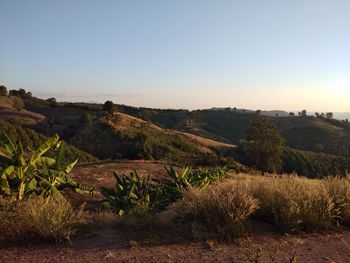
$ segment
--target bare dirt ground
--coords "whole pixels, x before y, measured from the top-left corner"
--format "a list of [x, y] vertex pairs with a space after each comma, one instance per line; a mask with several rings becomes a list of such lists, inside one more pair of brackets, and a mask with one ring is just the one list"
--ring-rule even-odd
[[[193, 241], [183, 228], [165, 230], [161, 233], [138, 230], [130, 232], [112, 225], [97, 225], [86, 231], [81, 231], [71, 244], [62, 245], [48, 244], [33, 241], [22, 245], [0, 244], [0, 263], [11, 262], [289, 262], [295, 253], [298, 262], [335, 262], [343, 263], [350, 262], [350, 229], [345, 228], [341, 231], [311, 234], [289, 235], [282, 235], [275, 232], [271, 226], [258, 222], [252, 222], [250, 235], [232, 243], [221, 244], [213, 241], [201, 242]], [[146, 161], [125, 161], [121, 162], [105, 162], [78, 166], [75, 171], [75, 176], [86, 183], [96, 186], [98, 191], [101, 186], [113, 186], [114, 182], [112, 172], [127, 173], [136, 168], [140, 174], [149, 174], [159, 177], [164, 175], [164, 164]], [[97, 194], [93, 197], [78, 200], [74, 194], [69, 197], [78, 205], [82, 200], [93, 203], [101, 199], [101, 195]], [[261, 252], [261, 261], [249, 261], [248, 258], [256, 256], [258, 249], [259, 245]]]

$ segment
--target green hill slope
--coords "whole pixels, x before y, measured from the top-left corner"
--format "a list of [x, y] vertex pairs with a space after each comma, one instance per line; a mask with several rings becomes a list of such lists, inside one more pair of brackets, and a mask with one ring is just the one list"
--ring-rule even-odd
[[[162, 127], [169, 128], [173, 128], [216, 140], [234, 144], [238, 144], [245, 139], [246, 131], [250, 124], [257, 116], [253, 113], [236, 112], [231, 110], [200, 110], [191, 112], [175, 111], [154, 111], [150, 118], [152, 122]], [[335, 120], [324, 119], [313, 117], [290, 116], [286, 117], [269, 117], [274, 122], [284, 138], [287, 146], [301, 150], [326, 153], [345, 156], [350, 156], [350, 127], [348, 123]]]
[[209, 163], [218, 159], [220, 154], [222, 155], [233, 150], [235, 146], [221, 143], [189, 134], [161, 128], [135, 117], [117, 112], [115, 115], [108, 118], [97, 121], [90, 125], [86, 125], [75, 134], [70, 140], [71, 143], [88, 152], [93, 153], [101, 159], [157, 159], [168, 160], [185, 163], [198, 163], [205, 162]]

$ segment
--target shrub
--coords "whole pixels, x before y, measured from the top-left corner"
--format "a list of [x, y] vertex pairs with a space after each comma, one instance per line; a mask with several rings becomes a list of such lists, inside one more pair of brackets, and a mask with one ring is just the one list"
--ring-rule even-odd
[[81, 225], [87, 223], [87, 217], [84, 211], [84, 206], [81, 206], [78, 210], [74, 210], [69, 202], [65, 199], [59, 196], [53, 196], [46, 198], [39, 196], [28, 200], [21, 209], [20, 213], [23, 215], [28, 225], [30, 225], [38, 235], [45, 239], [57, 242], [70, 241], [72, 236], [73, 236]]
[[19, 97], [15, 97], [17, 96], [13, 97], [12, 102], [13, 107], [18, 111], [19, 111], [23, 110], [25, 105], [24, 104], [23, 100]]
[[223, 184], [214, 185], [203, 191], [192, 189], [184, 194], [184, 200], [178, 203], [175, 207], [177, 215], [192, 222], [192, 230], [195, 237], [200, 238], [207, 235], [221, 239], [230, 240], [235, 237], [243, 235], [246, 231], [248, 219], [259, 207], [259, 203], [257, 199], [253, 197], [246, 186], [245, 182], [234, 181], [230, 181]]

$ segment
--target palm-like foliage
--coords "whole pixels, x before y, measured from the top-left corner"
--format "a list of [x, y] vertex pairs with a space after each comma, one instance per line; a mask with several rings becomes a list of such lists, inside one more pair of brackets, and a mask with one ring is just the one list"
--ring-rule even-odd
[[206, 187], [214, 181], [226, 177], [228, 174], [229, 170], [225, 168], [202, 168], [194, 170], [188, 167], [183, 168], [179, 174], [173, 167], [165, 168], [167, 172], [167, 177], [162, 179], [152, 179], [148, 176], [144, 177], [140, 177], [136, 171], [132, 172], [129, 176], [114, 174], [117, 183], [113, 189], [102, 188], [101, 192], [106, 199], [105, 200], [104, 205], [117, 211], [121, 215], [135, 208], [145, 208], [149, 210], [156, 211], [162, 210], [179, 199], [183, 197], [183, 191], [192, 188], [190, 187], [202, 188]]
[[117, 209], [118, 214], [122, 215], [130, 210], [134, 208], [139, 207], [149, 208], [150, 202], [150, 192], [151, 182], [149, 176], [141, 178], [135, 170], [129, 176], [114, 174], [116, 181], [115, 188], [111, 189], [103, 188], [102, 187], [101, 192], [106, 198], [105, 205]]
[[[0, 135], [0, 144], [6, 151], [0, 153], [0, 193], [10, 196], [20, 201], [25, 197], [35, 193], [49, 195], [54, 193], [59, 194], [59, 191], [64, 188], [71, 188], [80, 193], [87, 193], [92, 194], [94, 189], [76, 182], [68, 175], [78, 161], [78, 157], [72, 162], [67, 165], [63, 164], [64, 151], [66, 146], [65, 142], [60, 140], [57, 134], [47, 140], [36, 150], [28, 157], [24, 152], [20, 140], [15, 146], [5, 133], [0, 134]], [[55, 154], [54, 158], [44, 156], [50, 149], [55, 149]]]

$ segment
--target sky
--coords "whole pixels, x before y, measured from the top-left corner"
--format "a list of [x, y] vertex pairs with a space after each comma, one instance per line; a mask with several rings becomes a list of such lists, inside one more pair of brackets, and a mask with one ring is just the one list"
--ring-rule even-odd
[[194, 109], [216, 107], [232, 107], [271, 110], [275, 109], [320, 111], [350, 112], [350, 0], [344, 0], [181, 0], [112, 0], [91, 1], [67, 0], [53, 1], [21, 0], [0, 0], [0, 83], [11, 89], [23, 88], [42, 98], [55, 97], [61, 101], [103, 102], [110, 99], [119, 104], [163, 108], [181, 108]]

